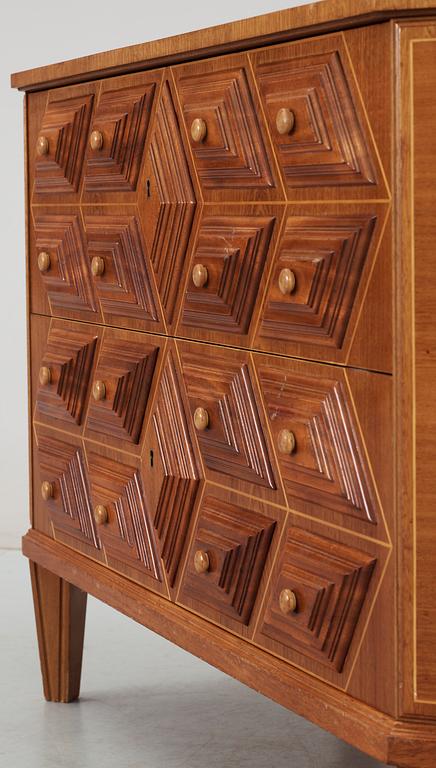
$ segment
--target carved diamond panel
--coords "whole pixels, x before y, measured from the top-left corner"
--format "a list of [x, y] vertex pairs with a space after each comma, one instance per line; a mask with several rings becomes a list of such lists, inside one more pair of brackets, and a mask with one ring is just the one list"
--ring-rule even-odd
[[206, 428], [197, 432], [198, 441], [205, 465], [211, 476], [223, 483], [233, 478], [271, 489], [277, 488], [258, 410], [248, 358], [245, 354], [225, 352], [205, 347], [199, 349], [187, 345], [182, 348], [182, 368], [192, 416], [198, 408], [206, 409], [208, 416], [208, 424]]
[[303, 373], [286, 360], [282, 365], [258, 363], [260, 385], [266, 406], [273, 438], [278, 445], [281, 430], [290, 430], [295, 438], [295, 449], [290, 453], [278, 453], [278, 461], [290, 505], [296, 509], [307, 507], [316, 514], [318, 510], [325, 509], [354, 517], [368, 523], [377, 523], [375, 494], [366, 460], [348, 403], [347, 395], [339, 374], [337, 378], [327, 378], [326, 374], [321, 375], [314, 370]]
[[143, 323], [147, 329], [153, 329], [153, 324], [159, 330], [159, 314], [151, 283], [150, 272], [147, 262], [139, 219], [136, 212], [121, 214], [120, 209], [115, 212], [99, 209], [97, 213], [93, 208], [89, 214], [86, 210], [84, 216], [88, 245], [88, 258], [91, 263], [93, 259], [101, 259], [104, 265], [102, 274], [95, 277], [94, 284], [105, 322], [112, 324], [128, 324], [132, 319]]
[[75, 325], [52, 321], [41, 365], [49, 370], [49, 382], [39, 385], [36, 398], [36, 416], [37, 420], [60, 422], [69, 428], [79, 427], [82, 423], [96, 356], [98, 334], [95, 328], [84, 325]]
[[[202, 503], [187, 566], [179, 597], [181, 603], [188, 599], [200, 612], [210, 615], [210, 609], [230, 618], [243, 625], [249, 624], [260, 581], [276, 525], [275, 521], [260, 512], [253, 511], [208, 495]], [[209, 561], [209, 567], [204, 573], [197, 573], [194, 566], [194, 557], [197, 550], [207, 554]]]
[[221, 189], [236, 190], [256, 190], [257, 195], [276, 186], [267, 149], [263, 138], [259, 112], [250, 88], [245, 57], [236, 57], [224, 63], [179, 67], [175, 73], [187, 131], [190, 137], [192, 121], [199, 118], [205, 122], [207, 130], [204, 140], [197, 142], [190, 140], [200, 182], [205, 190]]
[[192, 261], [191, 272], [194, 264], [200, 264], [207, 269], [207, 283], [201, 287], [196, 287], [190, 278], [185, 297], [182, 319], [183, 324], [195, 328], [201, 328], [236, 334], [247, 334], [249, 330], [253, 311], [274, 227], [275, 221], [274, 217], [256, 216], [216, 216], [206, 215], [202, 221]]
[[[357, 100], [357, 89], [344, 68], [343, 55], [339, 50], [296, 56], [291, 45], [271, 54], [263, 53], [255, 58], [255, 70], [278, 158], [289, 187], [302, 187], [360, 185], [375, 185], [376, 176], [369, 148], [369, 142], [362, 127], [355, 104]], [[295, 118], [294, 129], [280, 135], [276, 126], [276, 117], [279, 109], [284, 107], [291, 110]]]
[[96, 319], [97, 309], [93, 291], [90, 269], [87, 257], [80, 216], [78, 212], [53, 212], [48, 209], [35, 208], [34, 213], [36, 254], [47, 252], [50, 258], [50, 265], [48, 270], [40, 275], [49, 299], [52, 314], [68, 317], [75, 317], [79, 312], [82, 319]]
[[[338, 349], [342, 347], [367, 258], [377, 217], [367, 215], [343, 216], [332, 216], [324, 215], [319, 217], [289, 217], [278, 251], [270, 280], [266, 301], [264, 306], [259, 334], [261, 338], [301, 343]], [[284, 295], [279, 288], [279, 276], [283, 269], [291, 270], [295, 277], [295, 287], [291, 294]]]
[[94, 150], [89, 146], [87, 153], [85, 175], [85, 192], [91, 193], [110, 192], [135, 192], [140, 171], [147, 132], [157, 81], [150, 76], [142, 77], [142, 82], [133, 84], [134, 78], [130, 79], [129, 83], [114, 89], [103, 86], [92, 124], [92, 131], [98, 131], [102, 134], [103, 142], [100, 149]]
[[[296, 652], [321, 663], [340, 673], [343, 669], [363, 608], [367, 591], [377, 560], [367, 553], [296, 527], [290, 527], [272, 578], [270, 595], [260, 629], [261, 642], [269, 647], [268, 641], [274, 641], [274, 649], [283, 652]], [[296, 611], [283, 614], [280, 608], [280, 595], [284, 589], [292, 589], [296, 598]]]
[[88, 413], [87, 430], [104, 436], [117, 445], [117, 440], [134, 447], [140, 442], [145, 412], [159, 349], [143, 335], [107, 329], [104, 336], [95, 373], [93, 391], [98, 382], [100, 392], [99, 399], [91, 398]]
[[48, 143], [48, 153], [36, 157], [34, 189], [35, 194], [71, 195], [79, 191], [85, 150], [94, 96], [91, 92], [86, 94], [49, 101], [41, 124], [39, 138], [44, 137]]
[[133, 569], [137, 578], [146, 575], [157, 581], [162, 581], [161, 564], [152, 523], [146, 505], [143, 483], [139, 467], [125, 456], [109, 456], [87, 447], [93, 501], [94, 505], [103, 505], [107, 511], [108, 520], [100, 529], [102, 541], [109, 565], [122, 572], [126, 565]]
[[195, 194], [189, 166], [180, 131], [179, 123], [169, 82], [164, 81], [157, 111], [146, 164], [147, 183], [142, 217], [147, 247], [155, 275], [163, 309], [169, 326], [173, 322], [175, 309], [184, 262], [188, 251], [195, 210]]
[[52, 497], [42, 502], [46, 507], [48, 515], [53, 525], [57, 537], [79, 550], [85, 545], [85, 550], [91, 549], [98, 550], [101, 546], [93, 517], [85, 457], [80, 442], [71, 437], [60, 437], [58, 433], [37, 429], [37, 436], [40, 483], [49, 482], [52, 487]]

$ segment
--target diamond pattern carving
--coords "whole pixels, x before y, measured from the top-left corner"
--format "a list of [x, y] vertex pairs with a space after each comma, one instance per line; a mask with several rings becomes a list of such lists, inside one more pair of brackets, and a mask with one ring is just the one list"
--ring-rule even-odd
[[[340, 50], [297, 57], [288, 56], [283, 52], [278, 60], [275, 55], [261, 55], [255, 70], [279, 161], [289, 187], [311, 187], [331, 185], [372, 185], [376, 183], [376, 177], [366, 138], [355, 105], [354, 85], [346, 75]], [[275, 124], [277, 112], [284, 104], [295, 114], [295, 128], [291, 133], [280, 135]]]
[[369, 523], [377, 523], [375, 495], [363, 450], [354, 425], [346, 394], [340, 380], [297, 373], [287, 361], [282, 367], [259, 365], [259, 376], [261, 389], [267, 409], [271, 429], [276, 443], [281, 429], [291, 429], [296, 439], [296, 449], [290, 454], [278, 453], [278, 460], [290, 506], [298, 509], [307, 505], [314, 510], [324, 508], [347, 515], [351, 515]]
[[[342, 347], [369, 250], [376, 220], [376, 217], [358, 215], [352, 216], [289, 217], [279, 248], [275, 265], [271, 276], [260, 328], [260, 337], [265, 338], [314, 344], [338, 349]], [[296, 284], [294, 291], [286, 297], [279, 290], [279, 275], [282, 269], [291, 269], [295, 276]]]
[[[377, 560], [366, 553], [296, 527], [290, 527], [272, 579], [273, 586], [260, 629], [261, 637], [278, 642], [285, 652], [298, 653], [326, 665], [340, 673], [343, 669], [363, 606]], [[297, 610], [285, 615], [280, 609], [279, 596], [283, 589], [293, 589], [297, 602]]]
[[197, 288], [190, 279], [184, 303], [182, 322], [188, 326], [225, 332], [245, 334], [248, 332], [274, 226], [275, 219], [271, 217], [253, 216], [211, 216], [206, 215], [201, 224], [192, 264], [200, 263], [207, 269], [208, 279], [205, 286]]
[[[212, 608], [244, 625], [248, 625], [253, 608], [259, 584], [276, 525], [275, 521], [259, 512], [255, 512], [227, 502], [209, 495], [202, 503], [189, 558], [180, 594], [180, 601], [190, 600], [207, 616]], [[208, 570], [201, 574], [196, 573], [194, 566], [194, 554], [199, 550], [206, 552], [209, 558], [210, 565]]]
[[49, 101], [41, 124], [40, 135], [45, 137], [48, 141], [48, 154], [36, 158], [34, 191], [37, 195], [50, 193], [58, 195], [77, 193], [80, 185], [84, 154], [93, 102], [93, 93], [69, 98]]

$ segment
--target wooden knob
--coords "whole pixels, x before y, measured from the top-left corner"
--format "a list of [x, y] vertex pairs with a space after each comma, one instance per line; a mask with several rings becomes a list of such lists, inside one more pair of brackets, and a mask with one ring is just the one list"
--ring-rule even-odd
[[103, 505], [100, 504], [95, 506], [94, 511], [94, 518], [97, 525], [102, 525], [107, 523], [108, 519], [108, 513], [107, 508]]
[[283, 135], [291, 133], [294, 127], [295, 123], [295, 117], [294, 113], [290, 110], [286, 108], [282, 108], [277, 112], [276, 119], [276, 127], [279, 134]]
[[279, 287], [280, 292], [284, 295], [288, 295], [292, 293], [295, 289], [296, 281], [295, 275], [293, 271], [287, 268], [281, 270], [278, 281]]
[[279, 603], [280, 609], [283, 614], [287, 614], [295, 612], [297, 608], [297, 599], [295, 593], [290, 589], [283, 589], [280, 594], [279, 599]]
[[293, 453], [296, 447], [296, 440], [294, 434], [290, 430], [284, 429], [279, 432], [278, 439], [278, 449], [280, 453], [285, 454], [289, 454]]
[[93, 151], [99, 151], [103, 146], [103, 134], [98, 130], [93, 130], [90, 136], [90, 146]]
[[192, 122], [191, 129], [191, 134], [193, 141], [198, 143], [203, 142], [205, 138], [207, 133], [207, 126], [205, 121], [201, 118], [197, 118]]
[[41, 156], [47, 155], [49, 151], [49, 142], [47, 137], [45, 136], [39, 136], [37, 140], [36, 149], [38, 155]]
[[199, 550], [195, 553], [194, 560], [194, 565], [195, 571], [199, 574], [207, 572], [209, 570], [210, 564], [209, 556], [206, 551]]
[[105, 263], [103, 258], [98, 256], [92, 257], [91, 266], [91, 271], [94, 277], [100, 276], [104, 273], [105, 269]]
[[42, 483], [41, 488], [41, 492], [42, 498], [46, 501], [47, 501], [51, 498], [53, 498], [54, 492], [54, 487], [52, 483], [46, 480]]
[[193, 269], [192, 274], [192, 280], [194, 284], [197, 288], [202, 288], [207, 284], [208, 278], [208, 270], [204, 265], [200, 264], [196, 264]]
[[39, 270], [43, 273], [48, 271], [51, 265], [51, 259], [49, 253], [45, 252], [46, 251], [41, 251], [38, 255], [37, 262]]
[[106, 396], [106, 387], [103, 381], [99, 380], [94, 382], [92, 392], [93, 396], [96, 401], [104, 400]]
[[42, 386], [46, 386], [51, 383], [51, 370], [49, 367], [43, 366], [40, 368], [39, 375], [39, 381]]
[[206, 409], [202, 408], [203, 407], [198, 407], [194, 413], [194, 423], [197, 430], [202, 431], [208, 427], [209, 423], [209, 415]]

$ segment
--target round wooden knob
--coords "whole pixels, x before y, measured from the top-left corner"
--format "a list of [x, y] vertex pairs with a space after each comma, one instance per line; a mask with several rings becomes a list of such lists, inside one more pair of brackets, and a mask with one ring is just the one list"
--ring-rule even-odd
[[194, 565], [195, 571], [199, 574], [207, 572], [209, 570], [210, 564], [209, 556], [206, 551], [199, 550], [195, 553], [194, 560]]
[[282, 108], [277, 112], [276, 119], [276, 127], [279, 134], [283, 135], [291, 133], [294, 127], [295, 123], [295, 117], [294, 113], [290, 110], [286, 108]]
[[279, 432], [278, 439], [278, 448], [280, 453], [285, 454], [289, 454], [293, 453], [296, 447], [296, 440], [294, 434], [290, 430], [284, 429]]
[[95, 506], [94, 511], [94, 517], [95, 521], [98, 525], [102, 525], [108, 522], [108, 513], [107, 508], [103, 505], [100, 504]]
[[100, 276], [104, 273], [105, 269], [105, 263], [103, 258], [98, 256], [92, 257], [91, 266], [91, 271], [94, 277]]
[[49, 151], [49, 142], [47, 137], [45, 136], [39, 136], [37, 140], [36, 149], [38, 155], [41, 156], [47, 155]]
[[103, 134], [98, 130], [93, 130], [90, 136], [90, 146], [93, 151], [99, 151], [103, 146]]
[[43, 273], [49, 271], [51, 264], [51, 259], [49, 253], [45, 252], [46, 251], [41, 251], [38, 255], [37, 262], [39, 270]]
[[192, 274], [192, 280], [194, 284], [197, 288], [202, 288], [207, 284], [208, 278], [208, 270], [204, 265], [200, 264], [196, 264], [193, 269]]
[[51, 383], [51, 370], [49, 367], [43, 366], [40, 368], [39, 375], [39, 381], [42, 386], [46, 386]]
[[293, 271], [287, 268], [281, 270], [278, 281], [279, 287], [280, 292], [284, 295], [288, 295], [292, 293], [295, 289], [296, 281], [295, 275]]
[[54, 493], [54, 487], [52, 483], [46, 480], [42, 483], [41, 488], [41, 492], [42, 498], [46, 501], [53, 497]]
[[193, 141], [198, 143], [203, 142], [205, 138], [207, 133], [207, 126], [205, 121], [201, 118], [197, 118], [192, 122], [191, 129], [191, 134]]
[[103, 381], [99, 380], [94, 382], [92, 392], [93, 396], [96, 401], [104, 400], [106, 396], [106, 387]]
[[202, 431], [208, 427], [209, 423], [209, 415], [206, 409], [202, 408], [203, 407], [198, 407], [194, 413], [194, 423], [197, 430]]
[[287, 614], [295, 612], [297, 608], [297, 599], [295, 593], [290, 589], [283, 589], [280, 594], [279, 599], [279, 603], [280, 609], [283, 614]]

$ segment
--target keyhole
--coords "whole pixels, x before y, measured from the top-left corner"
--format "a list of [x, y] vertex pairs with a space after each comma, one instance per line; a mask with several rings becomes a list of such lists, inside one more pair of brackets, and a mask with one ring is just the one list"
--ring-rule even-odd
[[153, 467], [154, 459], [154, 455], [153, 450], [150, 450], [150, 467]]
[[150, 198], [151, 196], [151, 184], [150, 179], [147, 179], [146, 184], [146, 189], [147, 197]]

